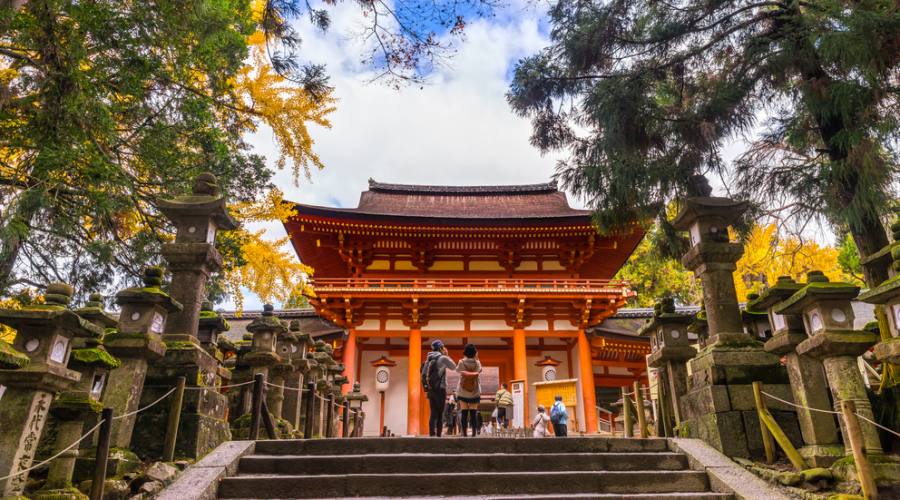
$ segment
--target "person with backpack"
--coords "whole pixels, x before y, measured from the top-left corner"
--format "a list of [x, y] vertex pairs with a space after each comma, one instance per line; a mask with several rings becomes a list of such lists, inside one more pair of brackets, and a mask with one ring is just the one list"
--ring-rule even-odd
[[461, 420], [461, 428], [463, 437], [467, 436], [467, 429], [470, 425], [473, 438], [478, 434], [479, 428], [478, 408], [481, 400], [480, 383], [479, 377], [482, 367], [477, 355], [477, 348], [469, 342], [464, 348], [463, 352], [464, 356], [456, 366], [456, 370], [460, 375], [456, 396], [460, 406]]
[[554, 434], [558, 437], [566, 437], [567, 433], [568, 415], [566, 407], [562, 401], [562, 396], [556, 394], [555, 401], [550, 412], [550, 420], [553, 426]]
[[547, 416], [545, 406], [539, 405], [537, 414], [534, 418], [531, 427], [533, 430], [533, 437], [537, 438], [546, 437], [548, 436], [548, 431], [547, 427], [551, 419]]
[[421, 370], [422, 384], [428, 399], [430, 408], [429, 429], [429, 436], [441, 437], [443, 428], [443, 417], [446, 398], [446, 368], [455, 369], [456, 365], [448, 355], [448, 351], [441, 340], [433, 340], [432, 345], [432, 350], [427, 356]]
[[511, 394], [507, 389], [505, 382], [497, 392], [495, 397], [496, 405], [497, 403], [496, 416], [498, 425], [505, 429], [509, 429], [509, 419], [512, 415], [512, 410], [514, 402]]

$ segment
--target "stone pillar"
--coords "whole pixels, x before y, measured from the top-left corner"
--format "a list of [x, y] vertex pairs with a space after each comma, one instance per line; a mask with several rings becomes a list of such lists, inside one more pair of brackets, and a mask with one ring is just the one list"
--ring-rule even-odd
[[[31, 465], [47, 419], [55, 392], [68, 389], [80, 380], [80, 374], [67, 368], [72, 346], [72, 337], [100, 335], [102, 331], [94, 325], [82, 319], [66, 307], [72, 295], [72, 288], [64, 284], [50, 284], [45, 295], [45, 305], [35, 305], [19, 310], [0, 310], [0, 323], [16, 329], [17, 333], [12, 346], [3, 345], [0, 360], [0, 439], [0, 478], [28, 469]], [[0, 497], [14, 497], [22, 494], [29, 474], [22, 473], [0, 481]]]
[[[856, 406], [856, 412], [869, 420], [874, 420], [871, 403], [868, 398], [865, 385], [856, 359], [877, 342], [878, 337], [875, 333], [853, 330], [854, 313], [850, 301], [858, 295], [859, 287], [844, 283], [830, 283], [823, 273], [815, 271], [808, 273], [808, 284], [772, 309], [776, 314], [789, 315], [801, 315], [808, 338], [797, 344], [796, 351], [801, 356], [807, 355], [821, 360], [832, 396], [835, 411], [841, 412], [841, 401], [853, 401]], [[867, 454], [879, 455], [883, 454], [877, 428], [860, 418], [860, 425]], [[843, 419], [839, 419], [842, 430], [842, 435], [846, 436]], [[846, 455], [851, 453], [850, 446], [845, 446]]]
[[[357, 336], [355, 328], [350, 328], [348, 331], [348, 336], [343, 345], [343, 363], [345, 367], [344, 374], [350, 382], [358, 380], [356, 361], [357, 355]], [[342, 387], [342, 392], [346, 393], [350, 392], [351, 388], [348, 384], [346, 387]]]
[[[799, 344], [808, 338], [804, 329], [802, 316], [798, 314], [778, 314], [772, 310], [803, 287], [788, 276], [781, 276], [776, 283], [755, 300], [747, 304], [747, 310], [758, 313], [766, 312], [769, 319], [772, 336], [764, 345], [765, 350], [783, 357], [788, 373], [793, 400], [805, 406], [821, 410], [829, 410], [830, 403], [824, 369], [820, 361], [810, 356], [797, 354], [796, 349]], [[804, 446], [798, 450], [813, 467], [827, 467], [845, 454], [840, 443], [834, 415], [798, 407], [796, 411]]]
[[330, 368], [336, 363], [329, 352], [330, 346], [320, 339], [315, 342], [315, 352], [313, 352], [313, 358], [317, 364], [314, 371], [316, 382], [316, 393], [322, 398], [317, 397], [314, 403], [314, 412], [313, 435], [324, 436], [324, 420], [326, 412], [323, 404], [323, 400], [331, 391], [333, 387], [331, 382], [332, 374]]
[[[235, 229], [237, 224], [227, 211], [224, 198], [220, 196], [217, 180], [212, 174], [203, 173], [194, 180], [191, 194], [170, 200], [157, 200], [158, 209], [176, 226], [175, 242], [163, 244], [162, 253], [172, 273], [171, 294], [184, 308], [172, 314], [165, 323], [164, 334], [167, 349], [165, 358], [151, 365], [142, 403], [148, 404], [176, 385], [178, 376], [184, 376], [190, 390], [185, 392], [181, 418], [181, 428], [176, 444], [176, 456], [197, 459], [231, 437], [226, 418], [228, 411], [228, 399], [216, 389], [222, 374], [220, 361], [205, 349], [198, 337], [202, 304], [206, 299], [206, 286], [209, 275], [221, 269], [221, 257], [215, 247], [216, 231]], [[168, 405], [158, 405], [139, 416], [141, 429], [155, 429], [165, 425], [168, 417]], [[163, 445], [156, 440], [143, 439], [136, 442], [135, 451], [144, 456], [155, 458], [161, 455]]]
[[[746, 202], [736, 202], [730, 199], [703, 196], [686, 198], [683, 209], [672, 222], [676, 229], [689, 232], [691, 247], [682, 258], [682, 263], [694, 272], [701, 281], [709, 335], [708, 343], [689, 363], [691, 374], [687, 392], [681, 399], [678, 411], [683, 421], [678, 431], [682, 435], [703, 439], [728, 456], [748, 457], [761, 455], [763, 451], [759, 422], [752, 393], [752, 381], [764, 383], [767, 390], [789, 395], [787, 374], [777, 356], [764, 351], [762, 343], [743, 332], [743, 325], [734, 287], [733, 274], [743, 250], [741, 244], [729, 242], [728, 227], [738, 220], [747, 207]], [[773, 414], [787, 434], [799, 443], [799, 431], [795, 415], [773, 405]]]
[[[121, 360], [122, 364], [108, 383], [103, 399], [104, 406], [113, 408], [116, 417], [133, 412], [139, 408], [149, 363], [158, 363], [167, 351], [160, 337], [168, 314], [181, 309], [181, 305], [161, 290], [163, 270], [157, 267], [145, 268], [143, 279], [144, 286], [123, 290], [116, 295], [116, 302], [121, 308], [117, 330], [104, 338], [107, 351]], [[127, 417], [114, 420], [112, 428], [111, 447], [126, 449], [130, 447], [137, 415]], [[165, 428], [164, 424], [152, 429], [154, 437], [158, 437], [158, 428]]]
[[408, 399], [407, 397], [408, 409], [407, 435], [418, 435], [420, 431], [421, 381], [422, 345], [421, 330], [417, 327], [411, 327], [409, 334], [408, 361]]
[[590, 345], [583, 327], [578, 332], [577, 344], [580, 368], [580, 374], [582, 390], [582, 404], [584, 405], [585, 425], [585, 432], [589, 434], [593, 434], [598, 432], [596, 393], [594, 378]]
[[665, 298], [656, 304], [653, 318], [640, 331], [640, 335], [650, 337], [651, 353], [647, 359], [648, 366], [657, 369], [667, 398], [663, 403], [678, 426], [684, 420], [680, 410], [680, 401], [687, 392], [687, 361], [693, 358], [696, 352], [689, 342], [687, 334], [688, 325], [694, 321], [694, 317], [676, 314], [673, 298]]

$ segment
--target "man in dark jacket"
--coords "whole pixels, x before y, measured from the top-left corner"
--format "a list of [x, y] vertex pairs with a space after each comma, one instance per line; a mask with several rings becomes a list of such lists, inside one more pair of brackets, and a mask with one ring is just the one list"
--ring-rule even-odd
[[446, 400], [446, 378], [445, 373], [447, 368], [455, 369], [456, 363], [448, 356], [448, 352], [441, 340], [434, 340], [432, 344], [432, 350], [428, 355], [422, 367], [422, 380], [428, 399], [430, 408], [429, 429], [429, 435], [440, 437], [442, 433], [444, 407]]

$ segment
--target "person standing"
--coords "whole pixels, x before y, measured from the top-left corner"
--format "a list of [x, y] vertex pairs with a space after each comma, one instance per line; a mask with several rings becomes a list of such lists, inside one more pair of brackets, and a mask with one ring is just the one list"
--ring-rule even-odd
[[566, 437], [567, 433], [568, 415], [566, 407], [563, 403], [561, 395], [555, 395], [555, 401], [550, 412], [550, 417], [556, 437]]
[[533, 438], [548, 437], [548, 431], [547, 427], [550, 420], [546, 413], [546, 407], [539, 405], [537, 414], [534, 418], [531, 426], [533, 430]]
[[446, 400], [446, 368], [454, 369], [456, 365], [448, 355], [447, 350], [441, 340], [434, 340], [432, 344], [432, 350], [427, 356], [422, 368], [422, 383], [428, 399], [430, 408], [429, 427], [429, 436], [441, 437], [443, 428], [443, 417]]
[[496, 394], [495, 399], [497, 406], [497, 421], [500, 426], [505, 429], [509, 429], [509, 420], [512, 415], [512, 413], [514, 402], [511, 393], [507, 390], [507, 386], [504, 382]]
[[472, 436], [475, 437], [479, 431], [478, 412], [481, 397], [479, 377], [482, 367], [477, 355], [477, 350], [474, 344], [469, 343], [464, 348], [464, 356], [456, 366], [456, 370], [460, 375], [456, 396], [460, 406], [462, 435], [467, 437], [467, 428], [471, 426]]
[[444, 415], [444, 421], [446, 422], [448, 435], [455, 435], [457, 432], [457, 425], [458, 417], [457, 404], [454, 395], [451, 394], [448, 399]]

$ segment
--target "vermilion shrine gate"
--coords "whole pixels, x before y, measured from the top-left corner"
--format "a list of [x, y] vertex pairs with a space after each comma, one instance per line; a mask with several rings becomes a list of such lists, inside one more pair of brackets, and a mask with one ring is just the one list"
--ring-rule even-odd
[[[394, 381], [385, 394], [388, 401], [387, 425], [394, 429], [406, 429], [409, 434], [427, 433], [427, 402], [420, 388], [419, 368], [433, 338], [443, 339], [455, 361], [468, 341], [477, 344], [483, 366], [498, 368], [500, 381], [523, 380], [528, 388], [526, 415], [537, 406], [530, 384], [540, 380], [542, 369], [537, 363], [549, 356], [558, 360], [558, 377], [577, 379], [578, 404], [576, 419], [582, 431], [597, 432], [595, 380], [614, 385], [629, 385], [610, 375], [613, 367], [633, 368], [637, 376], [646, 378], [644, 356], [650, 351], [645, 341], [592, 335], [585, 331], [610, 316], [633, 294], [624, 283], [610, 280], [644, 236], [639, 228], [617, 235], [599, 236], [588, 211], [571, 208], [554, 183], [510, 186], [420, 186], [387, 184], [370, 181], [356, 208], [336, 208], [296, 204], [296, 215], [284, 224], [301, 259], [316, 270], [310, 302], [321, 316], [347, 329], [349, 335], [337, 346], [350, 381], [359, 380], [372, 405], [377, 405], [373, 362], [384, 356], [396, 360], [395, 372], [407, 372], [406, 380]], [[367, 419], [370, 433], [377, 431], [378, 419]], [[379, 414], [372, 406], [367, 414]]]

